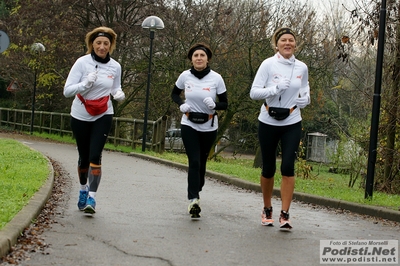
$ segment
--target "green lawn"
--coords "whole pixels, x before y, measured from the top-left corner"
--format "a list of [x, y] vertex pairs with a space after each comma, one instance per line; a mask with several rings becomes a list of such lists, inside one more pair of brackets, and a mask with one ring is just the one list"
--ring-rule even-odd
[[39, 189], [47, 178], [50, 172], [48, 166], [48, 161], [42, 154], [36, 151], [32, 150], [28, 147], [17, 141], [8, 139], [0, 139], [0, 225], [0, 230], [28, 203], [30, 199]]

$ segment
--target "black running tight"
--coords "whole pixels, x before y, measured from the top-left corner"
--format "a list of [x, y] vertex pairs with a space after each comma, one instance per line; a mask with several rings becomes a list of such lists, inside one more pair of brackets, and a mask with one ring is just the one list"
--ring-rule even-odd
[[79, 156], [78, 166], [83, 169], [88, 168], [90, 163], [101, 165], [101, 155], [109, 133], [111, 128], [113, 116], [111, 115], [105, 115], [95, 121], [81, 121], [71, 117], [71, 126], [76, 142], [78, 150]]
[[189, 167], [188, 172], [188, 199], [200, 198], [199, 193], [202, 189], [205, 183], [206, 164], [210, 150], [216, 138], [217, 134], [217, 130], [209, 132], [201, 132], [196, 130], [191, 127], [185, 125], [181, 125], [181, 131], [182, 139], [184, 144], [186, 153], [188, 158]]
[[281, 167], [281, 172], [282, 176], [294, 176], [295, 162], [301, 137], [302, 126], [301, 121], [295, 124], [284, 126], [273, 126], [265, 124], [261, 122], [259, 124], [259, 129], [258, 134], [262, 158], [263, 167], [262, 170], [262, 176], [266, 178], [273, 178], [276, 170], [276, 160], [278, 144], [281, 143], [282, 158]]

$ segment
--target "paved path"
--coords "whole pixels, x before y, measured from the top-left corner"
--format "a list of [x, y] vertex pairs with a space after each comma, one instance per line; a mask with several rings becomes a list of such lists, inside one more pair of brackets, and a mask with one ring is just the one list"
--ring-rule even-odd
[[[280, 232], [277, 227], [264, 227], [260, 225], [260, 212], [262, 201], [260, 193], [237, 188], [209, 178], [201, 195], [202, 219], [195, 221], [190, 219], [187, 213], [186, 186], [186, 172], [172, 167], [120, 153], [104, 151], [103, 156], [103, 176], [97, 196], [97, 212], [94, 216], [84, 214], [76, 209], [78, 185], [76, 171], [77, 149], [72, 145], [35, 141], [30, 141], [26, 144], [58, 162], [69, 173], [71, 181], [71, 190], [64, 195], [68, 198], [56, 218], [57, 223], [44, 233], [45, 240], [50, 246], [46, 251], [47, 255], [36, 253], [22, 265], [65, 265], [172, 265], [176, 266], [195, 265], [298, 265], [320, 265], [319, 260], [320, 240], [387, 240], [400, 238], [400, 227], [383, 223], [375, 219], [364, 219], [362, 215], [343, 214], [297, 202], [293, 203], [290, 213], [294, 228], [291, 232]], [[275, 209], [279, 209], [280, 201], [276, 198], [273, 202]]]

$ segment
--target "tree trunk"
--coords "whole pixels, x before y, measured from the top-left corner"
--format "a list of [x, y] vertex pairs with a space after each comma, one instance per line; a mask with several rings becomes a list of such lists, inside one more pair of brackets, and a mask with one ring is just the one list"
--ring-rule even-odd
[[256, 152], [255, 159], [254, 157], [253, 167], [256, 168], [262, 168], [262, 159], [260, 147], [258, 145]]
[[[222, 120], [219, 120], [218, 131], [216, 140], [213, 145], [210, 151], [208, 158], [209, 160], [216, 156], [219, 152], [215, 149], [217, 144], [219, 143], [229, 126], [229, 125], [231, 122], [236, 111], [228, 109], [224, 111], [224, 115]], [[223, 111], [218, 111], [221, 112]]]

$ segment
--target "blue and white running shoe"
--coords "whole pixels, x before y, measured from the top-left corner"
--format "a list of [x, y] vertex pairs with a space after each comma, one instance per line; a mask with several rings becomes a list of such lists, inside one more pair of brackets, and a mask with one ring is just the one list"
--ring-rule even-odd
[[85, 213], [94, 214], [95, 212], [96, 202], [94, 198], [89, 196], [87, 199], [86, 204], [86, 205], [83, 210]]

